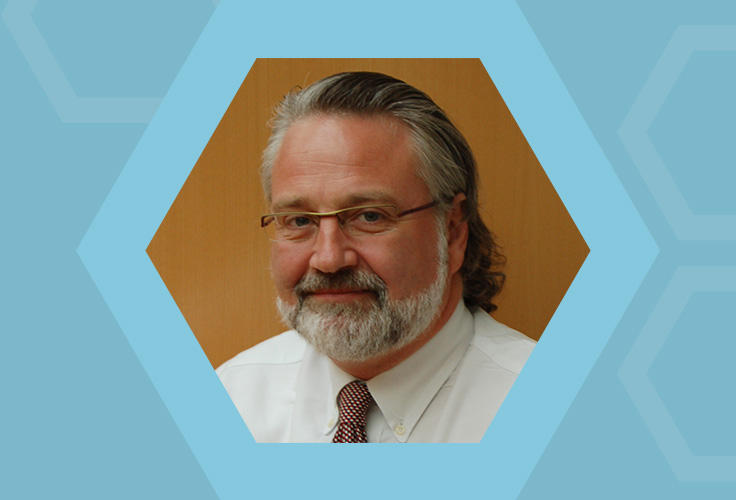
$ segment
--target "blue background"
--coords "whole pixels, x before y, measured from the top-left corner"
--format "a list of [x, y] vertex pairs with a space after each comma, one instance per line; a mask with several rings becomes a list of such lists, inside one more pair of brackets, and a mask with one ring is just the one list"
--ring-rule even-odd
[[[366, 474], [356, 498], [421, 496], [432, 498], [475, 496], [499, 498], [736, 498], [736, 421], [733, 308], [736, 297], [736, 164], [732, 145], [736, 130], [736, 5], [730, 2], [701, 2], [693, 7], [663, 1], [602, 3], [585, 1], [454, 2], [451, 10], [432, 3], [375, 2], [351, 9], [342, 3], [261, 6], [225, 0], [126, 2], [0, 0], [0, 210], [3, 234], [0, 279], [2, 412], [0, 418], [0, 498], [247, 498], [338, 495], [358, 470]], [[592, 251], [481, 445], [349, 447], [255, 445], [144, 251], [255, 57], [480, 57]]]

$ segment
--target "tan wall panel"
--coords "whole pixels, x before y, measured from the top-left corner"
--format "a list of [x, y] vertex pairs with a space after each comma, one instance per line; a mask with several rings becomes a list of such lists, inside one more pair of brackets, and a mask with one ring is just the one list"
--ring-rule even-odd
[[481, 205], [485, 218], [507, 255], [507, 282], [494, 317], [538, 340], [589, 251], [483, 67], [478, 59], [392, 60], [269, 59], [256, 61], [147, 250], [152, 260], [213, 366], [218, 365], [238, 352], [282, 331], [274, 306], [275, 294], [270, 278], [268, 242], [259, 225], [259, 216], [266, 211], [257, 170], [269, 133], [266, 125], [274, 105], [294, 86], [305, 86], [320, 78], [342, 71], [361, 70], [384, 72], [401, 79], [428, 93], [449, 115], [468, 140], [476, 156], [481, 174]]

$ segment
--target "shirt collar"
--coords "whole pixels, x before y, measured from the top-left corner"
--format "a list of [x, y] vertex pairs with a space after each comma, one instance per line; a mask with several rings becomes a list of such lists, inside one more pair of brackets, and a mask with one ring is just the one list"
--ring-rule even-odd
[[[421, 416], [457, 366], [471, 341], [473, 333], [473, 316], [461, 300], [453, 314], [440, 331], [414, 354], [396, 366], [367, 381], [367, 386], [398, 441], [406, 442]], [[331, 422], [337, 422], [337, 395], [344, 385], [356, 379], [329, 362], [329, 383], [326, 412]]]

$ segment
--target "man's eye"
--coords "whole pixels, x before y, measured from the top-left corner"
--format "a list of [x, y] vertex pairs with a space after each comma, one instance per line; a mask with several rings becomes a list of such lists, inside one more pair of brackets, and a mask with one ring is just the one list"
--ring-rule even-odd
[[289, 229], [301, 229], [307, 227], [312, 224], [312, 220], [309, 217], [298, 215], [291, 216], [285, 217], [284, 226]]
[[385, 219], [385, 215], [383, 213], [376, 211], [364, 211], [357, 215], [358, 220], [362, 222], [372, 223], [379, 222]]
[[356, 231], [368, 233], [379, 233], [391, 229], [395, 219], [390, 216], [386, 211], [379, 209], [371, 208], [358, 211], [352, 215], [348, 221], [348, 225]]

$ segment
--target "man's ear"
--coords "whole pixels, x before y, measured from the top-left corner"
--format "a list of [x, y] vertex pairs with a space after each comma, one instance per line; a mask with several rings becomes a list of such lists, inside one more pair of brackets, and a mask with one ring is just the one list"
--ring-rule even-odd
[[466, 219], [466, 207], [467, 197], [462, 193], [458, 193], [454, 198], [452, 202], [452, 207], [446, 216], [448, 247], [448, 262], [450, 274], [452, 275], [459, 271], [464, 260], [468, 237], [468, 225]]

